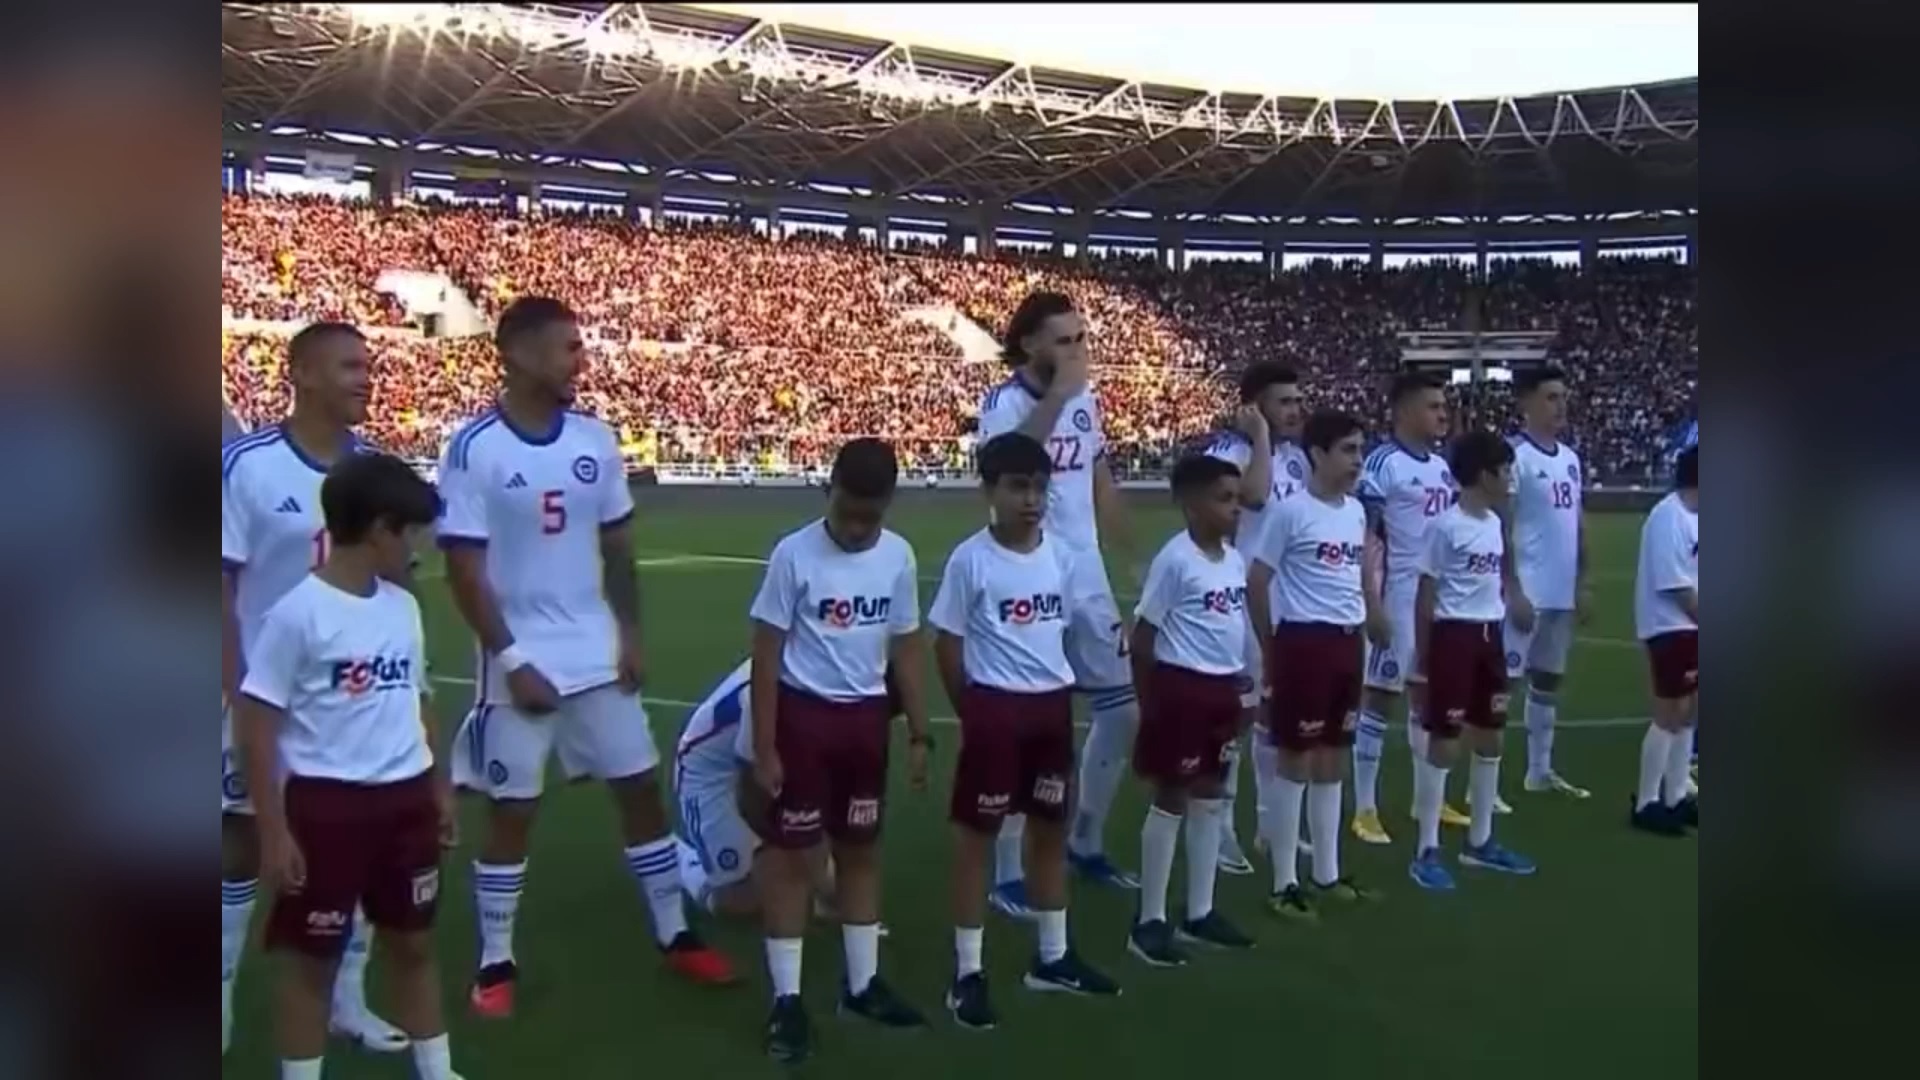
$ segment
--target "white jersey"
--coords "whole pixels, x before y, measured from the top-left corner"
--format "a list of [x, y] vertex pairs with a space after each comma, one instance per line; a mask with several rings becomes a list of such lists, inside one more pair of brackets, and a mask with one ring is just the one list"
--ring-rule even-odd
[[1392, 439], [1376, 448], [1366, 459], [1358, 489], [1359, 499], [1370, 507], [1378, 507], [1384, 521], [1386, 554], [1384, 587], [1387, 592], [1410, 591], [1416, 585], [1427, 526], [1442, 514], [1457, 498], [1455, 481], [1445, 461], [1437, 454], [1415, 451]]
[[[1271, 446], [1270, 485], [1264, 504], [1257, 510], [1243, 507], [1234, 544], [1244, 550], [1250, 546], [1258, 535], [1262, 520], [1272, 506], [1305, 490], [1310, 463], [1303, 449], [1296, 444], [1282, 440]], [[1241, 431], [1229, 430], [1218, 434], [1203, 450], [1206, 455], [1234, 464], [1244, 474], [1250, 466], [1253, 448], [1250, 440]]]
[[[1106, 453], [1097, 400], [1089, 387], [1069, 401], [1061, 412], [1052, 433], [1043, 440], [1052, 458], [1053, 469], [1043, 527], [1052, 538], [1079, 552], [1098, 551], [1098, 537], [1093, 494], [1093, 467]], [[1019, 428], [1040, 402], [1042, 395], [1018, 373], [986, 393], [979, 412], [979, 441], [983, 442]]]
[[676, 754], [676, 789], [681, 790], [731, 782], [738, 768], [735, 750], [737, 738], [750, 738], [751, 718], [750, 704], [751, 660], [740, 664], [704, 697], [689, 716], [679, 738]]
[[[600, 530], [627, 520], [634, 512], [615, 435], [603, 421], [580, 413], [562, 412], [551, 432], [536, 436], [518, 432], [496, 407], [463, 426], [449, 441], [439, 467], [439, 487], [445, 505], [438, 531], [442, 547], [477, 545], [486, 548], [486, 578], [514, 644], [563, 696], [615, 682], [618, 668], [619, 630], [604, 588]], [[505, 671], [482, 649], [479, 661], [479, 702], [506, 702]]]
[[1697, 513], [1682, 502], [1678, 493], [1671, 493], [1656, 504], [1643, 525], [1636, 576], [1634, 609], [1637, 635], [1643, 641], [1665, 633], [1697, 629], [1697, 625], [1666, 592], [1673, 590], [1698, 589], [1698, 563], [1699, 529]]
[[1503, 621], [1505, 613], [1502, 585], [1504, 542], [1500, 518], [1490, 511], [1475, 517], [1456, 504], [1434, 521], [1429, 528], [1420, 566], [1420, 575], [1435, 580], [1435, 619], [1489, 623]]
[[1240, 551], [1228, 545], [1217, 559], [1209, 555], [1183, 529], [1165, 544], [1150, 563], [1135, 614], [1155, 627], [1154, 659], [1169, 665], [1208, 675], [1231, 675], [1240, 673], [1245, 663], [1246, 641], [1250, 631], [1246, 609], [1247, 563]]
[[1342, 495], [1337, 503], [1330, 503], [1310, 494], [1282, 502], [1267, 517], [1250, 557], [1275, 570], [1277, 600], [1272, 612], [1276, 622], [1321, 623], [1355, 627], [1365, 622], [1365, 602], [1362, 591], [1362, 564], [1366, 531], [1365, 512], [1357, 499]]
[[897, 534], [884, 528], [874, 546], [859, 552], [844, 551], [828, 534], [825, 519], [818, 519], [782, 537], [773, 548], [749, 617], [785, 632], [780, 679], [791, 687], [828, 700], [845, 702], [883, 696], [892, 638], [918, 629], [917, 563], [911, 546]]
[[408, 591], [377, 578], [372, 597], [350, 594], [310, 574], [277, 601], [265, 616], [250, 650], [241, 693], [286, 712], [279, 742], [280, 757], [289, 775], [370, 784], [399, 782], [424, 774], [434, 762], [420, 714], [425, 657], [420, 608]]
[[[293, 444], [279, 424], [236, 438], [222, 449], [222, 542], [224, 567], [235, 575], [235, 614], [243, 657], [249, 651], [269, 608], [325, 560], [328, 544], [319, 495], [327, 467], [309, 458]], [[356, 439], [350, 449], [363, 449]]]
[[962, 639], [963, 666], [969, 683], [1012, 692], [1035, 693], [1064, 689], [1075, 684], [1075, 676], [1066, 652], [1066, 637], [1073, 605], [1069, 554], [1045, 532], [1033, 552], [1014, 552], [997, 542], [985, 528], [963, 540], [950, 555], [927, 619], [935, 628]]
[[1523, 592], [1535, 607], [1542, 610], [1572, 610], [1575, 605], [1583, 494], [1581, 464], [1577, 453], [1563, 442], [1549, 450], [1522, 433], [1509, 440], [1515, 452], [1512, 508], [1516, 569]]

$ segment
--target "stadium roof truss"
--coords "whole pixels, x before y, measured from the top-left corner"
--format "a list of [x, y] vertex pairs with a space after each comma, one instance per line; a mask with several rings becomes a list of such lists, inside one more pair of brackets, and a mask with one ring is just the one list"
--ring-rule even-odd
[[511, 159], [549, 165], [581, 160], [629, 162], [640, 172], [718, 171], [771, 187], [832, 181], [887, 199], [923, 195], [990, 206], [1019, 202], [1092, 210], [1127, 208], [1169, 216], [1232, 214], [1274, 219], [1683, 210], [1697, 208], [1698, 80], [1494, 99], [1446, 101], [1365, 101], [1195, 90], [1041, 69], [678, 5], [226, 4], [223, 9], [223, 115], [229, 125], [248, 129], [286, 125], [387, 135], [406, 146], [489, 146]]

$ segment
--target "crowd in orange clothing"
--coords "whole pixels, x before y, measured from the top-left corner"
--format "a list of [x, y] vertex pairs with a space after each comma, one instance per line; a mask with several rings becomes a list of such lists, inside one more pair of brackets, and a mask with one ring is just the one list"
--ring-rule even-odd
[[[1149, 260], [1074, 261], [1009, 255], [990, 260], [922, 250], [895, 251], [798, 235], [779, 242], [729, 227], [672, 224], [656, 229], [612, 217], [413, 206], [383, 208], [312, 198], [228, 196], [223, 203], [224, 305], [230, 319], [290, 323], [336, 318], [379, 329], [407, 326], [406, 310], [374, 285], [387, 268], [445, 274], [489, 320], [516, 295], [554, 295], [580, 313], [591, 353], [579, 400], [660, 462], [815, 464], [846, 436], [873, 433], [894, 440], [909, 461], [945, 465], [958, 453], [984, 390], [1007, 374], [996, 362], [969, 362], [943, 326], [902, 318], [908, 311], [953, 309], [997, 333], [1023, 294], [1044, 287], [1072, 295], [1087, 319], [1107, 431], [1122, 465], [1147, 468], [1220, 419], [1230, 402], [1232, 372], [1252, 359], [1283, 358], [1301, 370], [1313, 399], [1378, 419], [1380, 388], [1398, 367], [1397, 332], [1457, 327], [1471, 283], [1465, 268], [1433, 263], [1385, 271], [1323, 262], [1269, 277], [1259, 266], [1208, 262], [1176, 274]], [[1666, 261], [1605, 259], [1590, 273], [1540, 262], [1494, 263], [1486, 289], [1485, 328], [1556, 330], [1555, 357], [1571, 371], [1579, 398], [1575, 435], [1596, 473], [1650, 474], [1664, 435], [1691, 408], [1698, 351], [1692, 269]], [[397, 452], [432, 458], [453, 426], [484, 407], [496, 388], [497, 364], [485, 338], [432, 338], [402, 332], [377, 334], [371, 440]], [[249, 423], [279, 415], [287, 406], [282, 328], [230, 332], [223, 355], [223, 392]]]

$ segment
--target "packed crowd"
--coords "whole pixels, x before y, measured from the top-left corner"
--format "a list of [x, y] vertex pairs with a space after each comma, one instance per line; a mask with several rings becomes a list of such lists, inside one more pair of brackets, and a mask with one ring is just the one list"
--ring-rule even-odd
[[[996, 332], [1026, 291], [1051, 288], [1073, 296], [1087, 317], [1107, 427], [1119, 462], [1147, 469], [1225, 413], [1233, 369], [1255, 358], [1282, 357], [1300, 369], [1318, 402], [1378, 418], [1381, 388], [1398, 366], [1398, 332], [1458, 327], [1473, 284], [1466, 269], [1438, 263], [1377, 272], [1355, 264], [1318, 263], [1270, 277], [1256, 265], [1205, 262], [1177, 275], [1148, 260], [1071, 261], [1023, 255], [984, 259], [933, 251], [891, 251], [797, 234], [780, 242], [712, 224], [647, 227], [605, 215], [516, 216], [480, 208], [374, 207], [318, 198], [229, 197], [223, 202], [224, 306], [228, 318], [280, 323], [339, 318], [374, 329], [377, 370], [371, 437], [398, 452], [432, 457], [453, 423], [485, 406], [496, 371], [484, 339], [426, 339], [408, 329], [405, 310], [375, 287], [382, 270], [400, 268], [445, 274], [489, 320], [516, 295], [554, 295], [582, 314], [592, 354], [581, 403], [610, 420], [642, 457], [661, 462], [807, 465], [852, 433], [892, 438], [910, 461], [930, 467], [956, 463], [983, 392], [1004, 373], [995, 363], [965, 362], [956, 339], [937, 324], [903, 318], [908, 311], [951, 309]], [[1692, 407], [1698, 356], [1693, 272], [1669, 261], [1607, 259], [1589, 273], [1541, 262], [1493, 263], [1482, 306], [1485, 329], [1556, 329], [1553, 356], [1571, 372], [1579, 398], [1574, 431], [1597, 475], [1636, 480], [1652, 473], [1665, 435]], [[222, 388], [237, 412], [252, 422], [286, 407], [281, 334], [256, 328], [227, 334]], [[1505, 416], [1498, 399], [1481, 402], [1482, 416]]]

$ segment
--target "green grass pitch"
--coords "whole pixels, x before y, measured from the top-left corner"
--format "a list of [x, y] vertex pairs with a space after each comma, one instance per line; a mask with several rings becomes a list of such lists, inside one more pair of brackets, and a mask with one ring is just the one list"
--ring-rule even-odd
[[[1646, 710], [1644, 657], [1632, 640], [1631, 589], [1639, 516], [1602, 514], [1591, 519], [1597, 609], [1573, 653], [1556, 756], [1563, 772], [1597, 792], [1588, 803], [1561, 802], [1522, 792], [1523, 735], [1510, 732], [1502, 790], [1517, 812], [1497, 820], [1497, 834], [1541, 863], [1530, 880], [1463, 870], [1455, 894], [1425, 895], [1404, 874], [1413, 836], [1407, 746], [1395, 729], [1380, 789], [1393, 847], [1341, 844], [1348, 867], [1387, 894], [1378, 908], [1332, 911], [1312, 929], [1270, 921], [1261, 903], [1269, 875], [1221, 879], [1219, 905], [1259, 939], [1249, 954], [1203, 954], [1185, 970], [1151, 970], [1124, 953], [1131, 895], [1076, 888], [1070, 918], [1077, 949], [1123, 982], [1125, 995], [1111, 1002], [1030, 994], [1017, 981], [1033, 947], [1032, 928], [990, 915], [985, 954], [1003, 1024], [984, 1035], [956, 1030], [939, 1006], [953, 960], [945, 894], [946, 800], [956, 738], [941, 739], [928, 794], [911, 793], [896, 767], [884, 849], [884, 973], [935, 1020], [931, 1030], [905, 1034], [859, 1026], [832, 1013], [842, 956], [835, 928], [817, 924], [808, 941], [805, 990], [816, 1025], [816, 1057], [795, 1072], [832, 1078], [1169, 1077], [1179, 1072], [1443, 1078], [1681, 1076], [1697, 1071], [1697, 875], [1695, 842], [1639, 836], [1623, 825]], [[748, 975], [744, 985], [720, 991], [681, 985], [658, 963], [643, 906], [623, 865], [610, 804], [601, 788], [553, 785], [539, 824], [515, 943], [522, 969], [518, 1017], [502, 1025], [472, 1020], [463, 997], [476, 949], [466, 850], [447, 859], [439, 937], [457, 1066], [468, 1080], [620, 1080], [637, 1076], [715, 1080], [779, 1074], [759, 1051], [767, 994], [761, 945], [753, 927], [702, 925]], [[649, 648], [651, 717], [666, 756], [690, 705], [745, 654], [747, 606], [773, 539], [819, 510], [817, 493], [645, 490], [636, 528]], [[976, 503], [958, 494], [907, 492], [891, 523], [917, 546], [927, 603], [948, 550], [982, 520]], [[444, 730], [451, 733], [470, 699], [471, 641], [437, 579], [422, 586]], [[227, 1077], [273, 1075], [267, 958], [251, 953], [243, 966]], [[333, 1080], [412, 1077], [411, 1061], [335, 1046], [327, 1070]], [[1111, 819], [1107, 847], [1124, 865], [1137, 866], [1143, 790], [1130, 780]], [[1134, 522], [1143, 561], [1177, 525], [1162, 496], [1140, 498]], [[1243, 779], [1238, 828], [1251, 841], [1252, 783]], [[463, 820], [469, 843], [483, 827], [476, 805]], [[369, 992], [382, 1000], [377, 957]]]

